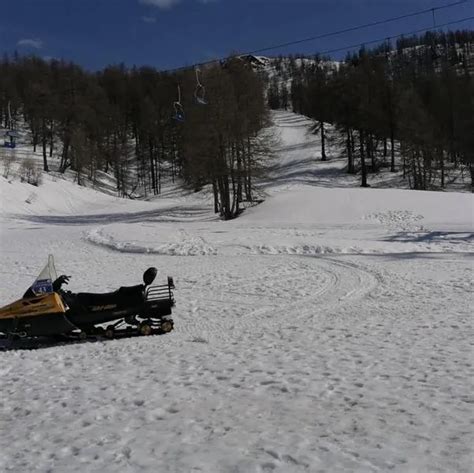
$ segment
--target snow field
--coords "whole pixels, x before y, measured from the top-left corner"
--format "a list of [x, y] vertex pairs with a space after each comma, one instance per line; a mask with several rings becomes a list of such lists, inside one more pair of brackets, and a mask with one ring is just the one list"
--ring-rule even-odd
[[[473, 373], [469, 339], [470, 313], [460, 302], [469, 294], [457, 261], [447, 258], [428, 262], [421, 275], [418, 261], [390, 259], [381, 264], [378, 257], [331, 259], [286, 256], [238, 258], [228, 257], [211, 262], [214, 257], [195, 256], [174, 263], [175, 257], [167, 257], [163, 262], [177, 280], [176, 332], [169, 336], [57, 347], [42, 350], [4, 353], [2, 417], [12, 427], [2, 448], [13, 471], [79, 471], [87, 465], [88, 471], [200, 471], [387, 471], [469, 471]], [[113, 256], [109, 263], [119, 273], [126, 272], [132, 257]], [[31, 460], [41, 454], [36, 470]]]
[[[127, 202], [64, 184], [64, 198], [53, 198], [60, 191], [49, 181], [37, 189], [38, 200], [28, 205], [23, 199], [29, 189], [2, 181], [0, 294], [5, 302], [15, 299], [31, 283], [49, 253], [54, 253], [58, 272], [72, 275], [71, 290], [103, 292], [140, 282], [142, 272], [151, 265], [159, 268], [157, 283], [172, 275], [176, 284], [175, 330], [170, 335], [53, 346], [36, 350], [0, 351], [2, 388], [0, 399], [0, 472], [204, 472], [208, 473], [291, 472], [471, 472], [472, 464], [474, 387], [472, 306], [473, 230], [472, 195], [351, 188], [346, 176], [337, 176], [337, 163], [315, 163], [318, 143], [308, 132], [303, 118], [278, 112], [274, 132], [282, 140], [271, 179], [261, 185], [268, 199], [233, 222], [217, 222], [202, 197], [171, 194], [169, 198], [146, 202]], [[325, 187], [331, 179], [339, 189]]]

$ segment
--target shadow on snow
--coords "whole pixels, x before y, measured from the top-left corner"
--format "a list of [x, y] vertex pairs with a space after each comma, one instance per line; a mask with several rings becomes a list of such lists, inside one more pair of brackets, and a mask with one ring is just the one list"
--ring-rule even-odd
[[162, 209], [158, 209], [147, 211], [134, 212], [112, 213], [86, 215], [62, 216], [38, 215], [15, 215], [14, 217], [20, 220], [25, 220], [30, 222], [47, 224], [52, 225], [65, 225], [69, 226], [80, 225], [89, 225], [117, 223], [158, 222], [183, 222], [196, 220], [203, 221], [212, 221], [218, 219], [211, 212], [210, 207], [199, 207], [201, 206], [189, 207], [176, 206]]
[[423, 232], [411, 232], [400, 232], [382, 239], [382, 241], [415, 243], [447, 243], [451, 244], [468, 243], [474, 241], [474, 233], [466, 232], [439, 231]]

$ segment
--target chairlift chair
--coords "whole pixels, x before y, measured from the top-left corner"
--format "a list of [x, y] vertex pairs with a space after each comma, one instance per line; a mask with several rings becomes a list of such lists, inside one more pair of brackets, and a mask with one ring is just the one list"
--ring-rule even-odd
[[178, 87], [178, 100], [174, 102], [174, 107], [175, 113], [173, 117], [176, 121], [180, 122], [184, 122], [185, 120], [185, 115], [184, 108], [181, 103], [181, 92], [179, 84]]
[[183, 107], [179, 102], [175, 102], [174, 105], [175, 110], [175, 114], [173, 118], [177, 121], [182, 122], [186, 121], [185, 120], [185, 115]]
[[18, 132], [14, 130], [8, 130], [5, 134], [5, 136], [4, 147], [12, 149], [16, 148], [16, 140], [19, 136]]
[[201, 105], [207, 105], [207, 101], [205, 96], [206, 94], [205, 88], [200, 81], [200, 77], [199, 76], [200, 72], [201, 72], [199, 68], [195, 68], [196, 76], [196, 87], [194, 95], [195, 97], [196, 102]]

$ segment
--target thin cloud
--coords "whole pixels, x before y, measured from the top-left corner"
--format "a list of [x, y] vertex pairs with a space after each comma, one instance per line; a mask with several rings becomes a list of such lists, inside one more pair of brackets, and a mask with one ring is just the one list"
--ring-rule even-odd
[[[183, 0], [139, 0], [139, 3], [143, 4], [157, 7], [161, 9], [170, 9], [181, 2]], [[219, 0], [195, 0], [199, 3], [204, 4], [208, 4], [217, 2]]]
[[140, 3], [147, 5], [155, 6], [161, 9], [169, 9], [176, 5], [176, 4], [180, 3], [181, 0], [140, 0]]
[[144, 16], [141, 18], [143, 22], [148, 23], [156, 23], [156, 19], [157, 18], [148, 16]]
[[17, 46], [34, 48], [35, 49], [42, 49], [43, 47], [43, 41], [39, 39], [32, 39], [24, 38], [26, 39], [22, 39], [17, 42]]

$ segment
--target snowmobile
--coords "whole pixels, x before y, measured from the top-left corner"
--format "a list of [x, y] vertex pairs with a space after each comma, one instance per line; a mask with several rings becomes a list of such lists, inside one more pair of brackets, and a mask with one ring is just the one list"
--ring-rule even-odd
[[84, 339], [90, 336], [102, 336], [113, 338], [123, 335], [146, 335], [167, 333], [173, 330], [174, 323], [171, 317], [172, 308], [175, 304], [173, 292], [174, 286], [172, 277], [167, 277], [167, 284], [151, 286], [157, 274], [156, 267], [148, 268], [143, 275], [143, 284], [129, 287], [121, 287], [112, 293], [74, 293], [62, 289], [63, 285], [68, 283], [70, 277], [65, 275], [57, 277], [53, 257], [50, 255], [48, 263], [39, 276], [21, 299], [0, 309], [0, 333], [9, 338], [57, 337], [62, 336]]

